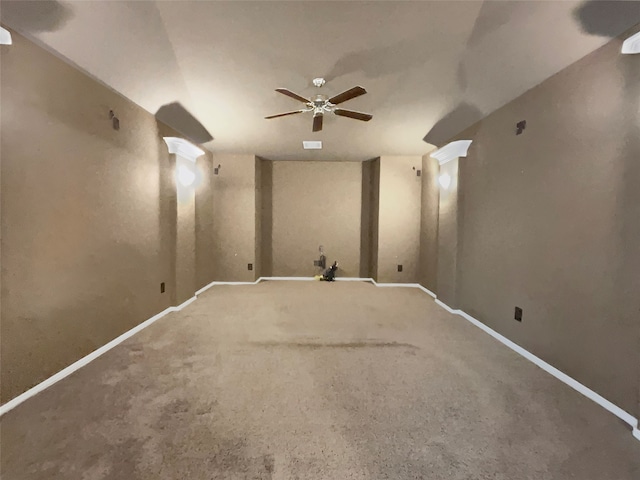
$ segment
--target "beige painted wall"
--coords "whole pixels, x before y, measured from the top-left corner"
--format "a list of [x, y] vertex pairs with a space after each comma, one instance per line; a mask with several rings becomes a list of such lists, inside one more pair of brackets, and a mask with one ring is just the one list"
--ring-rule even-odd
[[[175, 259], [176, 281], [175, 303], [179, 305], [193, 297], [196, 287], [196, 241], [195, 206], [196, 198], [194, 186], [185, 186], [176, 181], [177, 202], [176, 209], [176, 255]], [[184, 165], [188, 168], [194, 168], [193, 163], [189, 160], [176, 155], [174, 159], [177, 168]]]
[[256, 205], [256, 212], [260, 213], [256, 216], [258, 224], [256, 226], [257, 230], [256, 249], [259, 253], [257, 264], [256, 278], [263, 277], [273, 276], [272, 260], [273, 256], [272, 245], [272, 234], [273, 212], [272, 208], [273, 166], [273, 162], [257, 157], [256, 160], [256, 183], [258, 186]]
[[256, 156], [254, 159], [255, 181], [254, 195], [255, 205], [255, 231], [254, 254], [254, 279], [258, 279], [261, 275], [263, 267], [262, 256], [262, 234], [263, 230], [262, 225], [263, 182], [263, 171], [262, 164], [263, 160]]
[[[421, 156], [381, 156], [380, 161], [379, 240], [377, 273], [379, 282], [410, 283], [418, 282], [421, 210], [421, 179], [412, 168], [421, 169], [422, 160]], [[403, 272], [397, 272], [397, 264], [403, 265]]]
[[196, 290], [201, 288], [207, 285], [214, 280], [214, 256], [213, 233], [213, 203], [212, 180], [213, 173], [211, 152], [207, 152], [207, 154], [199, 157], [196, 162], [197, 174], [197, 179], [195, 189], [195, 250]]
[[421, 200], [420, 248], [420, 256], [418, 282], [426, 288], [435, 293], [437, 289], [438, 245], [438, 223], [440, 188], [438, 183], [439, 169], [438, 161], [432, 158], [427, 154], [422, 157]]
[[437, 288], [435, 292], [440, 300], [452, 308], [458, 308], [459, 270], [459, 254], [462, 245], [459, 233], [462, 221], [462, 189], [459, 183], [459, 159], [455, 158], [439, 167], [439, 175], [448, 175], [450, 179], [450, 184], [447, 188], [439, 187], [437, 246]]
[[361, 167], [361, 205], [360, 228], [360, 248], [359, 277], [364, 278], [371, 277], [370, 267], [371, 247], [372, 242], [371, 221], [372, 210], [371, 207], [371, 189], [372, 179], [370, 162], [362, 162]]
[[[153, 116], [14, 32], [12, 48], [3, 49], [1, 78], [2, 222], [2, 281], [1, 364], [2, 398], [3, 403], [172, 304], [175, 296], [176, 218], [176, 199], [172, 160], [161, 136], [176, 133], [157, 123]], [[112, 130], [108, 110], [113, 109], [120, 120], [120, 131]], [[159, 286], [166, 281], [167, 291], [161, 295]]]
[[254, 281], [255, 271], [248, 271], [248, 263], [255, 263], [256, 219], [256, 172], [254, 155], [237, 155], [213, 154], [213, 166], [221, 166], [218, 175], [214, 175], [212, 180], [213, 210], [213, 221], [214, 276], [216, 281]]
[[[620, 54], [621, 39], [615, 40], [534, 88], [456, 138], [474, 139], [468, 157], [460, 160], [464, 218], [459, 234], [463, 244], [460, 256], [459, 301], [462, 309], [634, 415], [640, 416], [640, 294], [640, 161], [640, 64], [635, 56]], [[515, 136], [515, 124], [525, 118], [528, 126], [522, 135]], [[514, 306], [523, 307], [523, 323], [513, 321]]]
[[371, 245], [369, 253], [368, 277], [377, 281], [378, 277], [379, 236], [380, 204], [380, 157], [370, 161], [370, 223]]
[[322, 271], [312, 264], [319, 256], [318, 245], [323, 245], [328, 264], [335, 260], [339, 262], [339, 276], [358, 277], [360, 272], [360, 244], [362, 165], [358, 162], [283, 162], [273, 162], [273, 176], [272, 197], [273, 219], [272, 226], [273, 276], [310, 276]]

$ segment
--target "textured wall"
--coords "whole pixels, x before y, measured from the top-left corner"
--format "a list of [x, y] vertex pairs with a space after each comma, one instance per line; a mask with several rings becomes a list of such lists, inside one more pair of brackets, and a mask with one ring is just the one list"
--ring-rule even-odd
[[375, 263], [372, 258], [377, 257], [377, 235], [378, 237], [377, 222], [378, 212], [379, 208], [377, 198], [379, 187], [379, 169], [375, 168], [380, 165], [376, 160], [362, 162], [362, 191], [361, 196], [362, 200], [361, 215], [360, 268], [359, 276], [362, 278], [375, 278], [376, 274], [374, 267]]
[[[2, 399], [3, 403], [172, 304], [175, 293], [175, 192], [172, 163], [161, 135], [173, 132], [157, 124], [153, 116], [15, 33], [13, 46], [2, 50], [1, 95], [2, 99], [1, 128], [2, 169], [1, 201], [2, 215], [2, 320], [1, 325]], [[120, 120], [120, 131], [113, 131], [108, 113], [113, 108]], [[167, 292], [161, 295], [159, 285], [163, 281], [167, 283]]]
[[259, 258], [258, 269], [256, 273], [257, 279], [261, 276], [265, 277], [269, 276], [273, 276], [272, 260], [273, 256], [272, 245], [272, 226], [273, 220], [272, 197], [273, 181], [272, 177], [273, 173], [273, 162], [261, 158], [257, 158], [256, 182], [259, 183], [257, 205], [260, 204], [256, 211], [259, 219], [259, 230], [257, 230], [256, 249], [259, 250]]
[[[640, 121], [640, 64], [637, 57], [620, 54], [621, 40], [617, 39], [579, 61], [497, 111], [458, 137], [474, 139], [467, 158], [460, 159], [464, 218], [461, 231], [459, 298], [462, 309], [630, 412], [640, 416], [638, 401], [640, 373], [640, 200]], [[515, 124], [525, 118], [528, 124], [523, 134], [515, 136]], [[524, 308], [523, 323], [513, 321], [514, 306]]]
[[[379, 282], [415, 283], [418, 279], [418, 274], [420, 239], [421, 178], [416, 175], [415, 169], [421, 169], [422, 158], [418, 156], [381, 156], [380, 161], [379, 224], [379, 237], [377, 274]], [[397, 264], [403, 264], [403, 272], [397, 272]]]
[[220, 166], [219, 174], [213, 176], [212, 186], [213, 194], [213, 225], [214, 275], [216, 281], [254, 281], [256, 271], [249, 271], [247, 265], [255, 262], [256, 222], [256, 172], [254, 155], [239, 155], [213, 154], [213, 166]]
[[369, 268], [369, 278], [378, 279], [378, 265], [379, 243], [379, 227], [380, 187], [380, 159], [378, 158], [371, 161], [370, 180], [370, 225], [371, 243], [368, 270]]
[[459, 233], [462, 218], [461, 199], [461, 192], [459, 186], [459, 159], [453, 159], [439, 167], [439, 175], [449, 175], [450, 181], [448, 188], [441, 187], [439, 196], [437, 244], [438, 251], [437, 266], [437, 287], [436, 292], [439, 299], [452, 308], [458, 308], [458, 297], [457, 292], [459, 287], [458, 280], [460, 242]]
[[195, 190], [195, 246], [196, 290], [205, 286], [214, 280], [214, 257], [213, 234], [213, 203], [212, 180], [213, 173], [211, 152], [198, 158], [196, 163], [198, 175]]
[[272, 225], [273, 251], [273, 276], [309, 276], [318, 273], [319, 269], [313, 266], [313, 261], [319, 257], [318, 246], [323, 245], [328, 262], [339, 261], [340, 276], [358, 277], [360, 273], [360, 234], [361, 212], [362, 164], [358, 162], [273, 162], [273, 221]]
[[[196, 231], [195, 218], [196, 212], [195, 208], [196, 198], [194, 186], [184, 186], [180, 182], [176, 182], [177, 201], [176, 210], [176, 255], [175, 259], [176, 279], [176, 298], [175, 303], [179, 305], [193, 297], [196, 288]], [[193, 168], [193, 163], [189, 160], [176, 155], [175, 160], [177, 167], [184, 166], [188, 168]]]
[[262, 164], [265, 161], [256, 156], [254, 159], [255, 183], [254, 193], [255, 207], [255, 232], [254, 255], [254, 278], [258, 279], [261, 275], [263, 269], [262, 252], [262, 235], [263, 229], [262, 225], [263, 183], [263, 171]]
[[432, 158], [428, 154], [422, 157], [421, 212], [420, 235], [420, 252], [419, 275], [418, 280], [421, 285], [435, 293], [437, 289], [438, 241], [438, 218], [440, 189], [438, 184], [439, 168], [438, 161]]

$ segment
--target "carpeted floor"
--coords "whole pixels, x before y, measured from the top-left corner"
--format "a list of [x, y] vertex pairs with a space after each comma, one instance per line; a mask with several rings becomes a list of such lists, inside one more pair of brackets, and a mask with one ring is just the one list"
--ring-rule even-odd
[[619, 480], [640, 478], [640, 444], [618, 419], [502, 345], [460, 317], [449, 315], [418, 289], [378, 288], [365, 283], [268, 282], [253, 286], [215, 286], [181, 312], [170, 314], [81, 370], [2, 417], [2, 480], [273, 479], [394, 479]]

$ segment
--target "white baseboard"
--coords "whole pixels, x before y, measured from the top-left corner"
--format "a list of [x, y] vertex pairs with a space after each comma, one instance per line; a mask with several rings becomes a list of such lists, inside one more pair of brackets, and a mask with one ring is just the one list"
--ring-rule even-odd
[[261, 277], [260, 280], [263, 281], [315, 281], [314, 277], [283, 277], [273, 276], [271, 277]]
[[[261, 277], [258, 281], [316, 281], [315, 277], [311, 276], [312, 277]], [[352, 277], [336, 277], [335, 280], [338, 281], [350, 281], [367, 282], [372, 280], [368, 278]]]
[[194, 296], [192, 297], [181, 304], [177, 306], [173, 307], [169, 307], [173, 309], [173, 311], [179, 311], [181, 310], [190, 304], [194, 302], [197, 298], [197, 296]]
[[[634, 438], [640, 440], [640, 432], [638, 419], [595, 392], [492, 329], [483, 323], [459, 309], [453, 309], [438, 299], [435, 294], [417, 283], [378, 283], [374, 280], [369, 278], [349, 278], [342, 277], [335, 280], [344, 281], [359, 281], [370, 282], [379, 287], [400, 287], [417, 288], [435, 298], [435, 303], [450, 313], [461, 316], [519, 354], [572, 388], [598, 404], [631, 426]], [[252, 285], [265, 281], [273, 280], [278, 281], [313, 281], [314, 277], [261, 277], [253, 282], [212, 282], [196, 292], [196, 295], [178, 306], [168, 308], [138, 325], [52, 376], [6, 403], [0, 406], [0, 417], [30, 398], [63, 379], [124, 341], [152, 324], [160, 318], [171, 312], [179, 311], [195, 301], [200, 294], [212, 287], [218, 285]]]
[[426, 293], [435, 299], [437, 298], [436, 294], [419, 284], [417, 284], [419, 289]]
[[453, 309], [436, 298], [435, 302], [450, 313], [461, 316], [499, 341], [511, 349], [572, 388], [601, 406], [631, 426], [634, 430], [633, 435], [640, 440], [640, 434], [637, 434], [638, 430], [638, 419], [587, 387], [523, 348], [463, 311], [458, 309]]
[[379, 287], [397, 287], [414, 288], [418, 288], [419, 285], [416, 283], [381, 283], [374, 281], [373, 282], [374, 284]]
[[449, 313], [456, 314], [460, 311], [456, 310], [454, 310], [449, 307], [449, 306], [442, 302], [436, 297], [435, 302], [435, 303], [443, 308], [449, 312]]
[[197, 296], [214, 286], [221, 285], [253, 285], [258, 283], [264, 278], [260, 277], [260, 278], [252, 282], [242, 281], [224, 282], [226, 281], [214, 281], [208, 284], [194, 293]]

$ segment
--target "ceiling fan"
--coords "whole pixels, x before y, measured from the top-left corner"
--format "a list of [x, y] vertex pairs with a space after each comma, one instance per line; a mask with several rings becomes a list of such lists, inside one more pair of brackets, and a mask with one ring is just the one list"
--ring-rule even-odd
[[[336, 115], [355, 119], [363, 121], [368, 121], [372, 119], [372, 115], [365, 113], [337, 108], [337, 105], [367, 93], [362, 86], [356, 86], [330, 98], [322, 94], [316, 94], [311, 99], [303, 97], [285, 88], [278, 88], [276, 91], [299, 101], [305, 104], [305, 108], [299, 110], [268, 116], [264, 119], [270, 119], [307, 112], [313, 112], [313, 124], [312, 131], [317, 132], [322, 130], [323, 122], [323, 117], [325, 113], [331, 113]], [[322, 78], [315, 78], [312, 83], [319, 88], [327, 82]]]

